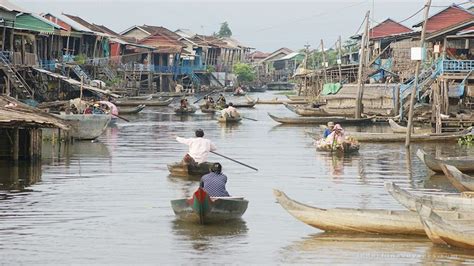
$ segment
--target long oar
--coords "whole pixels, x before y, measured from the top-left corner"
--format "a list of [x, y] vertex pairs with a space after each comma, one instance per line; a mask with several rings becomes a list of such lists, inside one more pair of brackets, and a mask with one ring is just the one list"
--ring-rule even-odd
[[247, 119], [253, 121], [258, 121], [258, 120], [251, 118], [240, 116], [244, 119]]
[[258, 171], [258, 169], [241, 162], [240, 162], [236, 160], [223, 155], [215, 152], [213, 151], [210, 152], [214, 154], [222, 157], [237, 163], [247, 167], [253, 170]]
[[127, 119], [118, 115], [112, 114], [114, 116], [123, 120], [127, 122], [129, 122], [131, 121]]
[[194, 102], [193, 104], [195, 104], [200, 101], [207, 96], [208, 96], [213, 94], [217, 91], [215, 90], [211, 91], [210, 93], [206, 94]]

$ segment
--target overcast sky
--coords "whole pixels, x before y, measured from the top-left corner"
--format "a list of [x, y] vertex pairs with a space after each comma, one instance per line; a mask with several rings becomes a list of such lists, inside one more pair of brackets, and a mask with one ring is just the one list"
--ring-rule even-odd
[[[319, 47], [321, 38], [325, 40], [325, 48], [333, 46], [340, 34], [344, 39], [356, 33], [367, 10], [374, 10], [374, 22], [380, 22], [389, 17], [397, 21], [404, 20], [424, 6], [424, 0], [342, 0], [282, 1], [254, 0], [231, 1], [223, 0], [218, 1], [148, 0], [119, 1], [105, 0], [61, 0], [10, 0], [30, 11], [37, 13], [47, 12], [58, 14], [62, 12], [80, 16], [90, 22], [104, 25], [118, 32], [122, 31], [133, 25], [140, 25], [144, 24], [168, 27], [171, 31], [180, 28], [185, 28], [201, 34], [211, 34], [219, 29], [220, 23], [227, 20], [235, 38], [243, 43], [262, 51], [270, 52], [281, 47], [287, 47], [293, 49], [301, 49], [305, 44], [309, 44], [313, 48]], [[430, 13], [438, 12], [443, 8], [453, 3], [453, 0], [432, 0], [432, 8]], [[410, 27], [423, 19], [421, 13], [402, 24]], [[459, 0], [455, 3], [470, 2]], [[471, 5], [472, 1], [463, 7]]]

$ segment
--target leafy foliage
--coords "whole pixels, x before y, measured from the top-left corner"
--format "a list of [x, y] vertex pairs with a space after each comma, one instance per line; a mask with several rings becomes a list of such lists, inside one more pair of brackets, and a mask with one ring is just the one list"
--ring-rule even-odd
[[470, 134], [472, 135], [467, 135], [462, 137], [458, 139], [458, 144], [462, 146], [474, 146], [474, 135]]
[[232, 32], [228, 24], [228, 22], [223, 22], [220, 27], [219, 32], [217, 34], [218, 37], [230, 37], [232, 36]]
[[239, 82], [250, 82], [256, 79], [256, 74], [253, 68], [253, 67], [248, 64], [242, 63], [238, 63], [233, 66], [233, 73], [237, 75]]
[[74, 61], [78, 64], [83, 65], [81, 64], [85, 64], [87, 57], [85, 54], [79, 54], [74, 57]]

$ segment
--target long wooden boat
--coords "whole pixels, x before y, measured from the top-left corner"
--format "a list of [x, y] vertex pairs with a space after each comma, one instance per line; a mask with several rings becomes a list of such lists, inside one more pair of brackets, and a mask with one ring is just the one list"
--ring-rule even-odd
[[154, 94], [153, 93], [153, 98], [170, 97], [179, 97], [192, 96], [193, 94], [194, 93], [177, 92], [159, 92]]
[[117, 100], [113, 102], [115, 105], [120, 106], [130, 106], [145, 105], [150, 107], [151, 106], [168, 106], [172, 101], [173, 103], [173, 98], [169, 98], [165, 100], [152, 100], [154, 99], [148, 100], [133, 100], [135, 99], [127, 100]]
[[267, 88], [267, 90], [293, 90], [295, 86], [295, 84], [287, 82], [270, 82], [266, 84]]
[[206, 174], [210, 173], [210, 169], [213, 163], [207, 163], [207, 162], [199, 164], [196, 166], [188, 164], [184, 164], [181, 162], [177, 162], [179, 163], [168, 164], [167, 167], [169, 171], [171, 176], [182, 177], [200, 177]]
[[390, 182], [385, 183], [385, 187], [390, 194], [402, 205], [408, 209], [412, 211], [417, 211], [417, 203], [425, 205], [433, 209], [441, 211], [451, 211], [470, 212], [474, 212], [474, 198], [464, 197], [457, 195], [423, 195], [421, 196], [415, 195], [401, 188], [395, 184]]
[[332, 231], [356, 233], [398, 234], [408, 234], [425, 235], [423, 227], [418, 216], [415, 212], [405, 211], [396, 211], [377, 209], [356, 209], [344, 208], [324, 209], [311, 206], [292, 200], [284, 193], [278, 190], [274, 190], [274, 195], [281, 206], [297, 219], [309, 225], [324, 231]]
[[153, 95], [141, 95], [139, 96], [135, 96], [125, 97], [121, 98], [122, 101], [135, 100], [151, 100], [153, 97]]
[[315, 117], [324, 116], [331, 116], [324, 109], [320, 108], [316, 108], [304, 106], [294, 105], [290, 104], [286, 102], [282, 104], [284, 104], [286, 108], [295, 113], [301, 116]]
[[249, 89], [250, 92], [265, 92], [267, 89], [266, 85], [262, 85], [264, 86], [250, 86]]
[[239, 116], [240, 117], [227, 117], [221, 116], [217, 118], [218, 122], [223, 123], [237, 123], [241, 121], [243, 119]]
[[209, 224], [229, 221], [241, 218], [247, 209], [248, 205], [248, 201], [242, 197], [211, 197], [201, 188], [199, 188], [193, 195], [191, 199], [186, 198], [182, 199], [172, 200], [171, 205], [174, 212], [178, 219], [189, 222], [204, 224]]
[[[407, 130], [407, 127], [402, 126], [398, 124], [392, 119], [388, 119], [388, 122], [393, 133], [402, 133], [406, 134]], [[431, 129], [423, 129], [416, 127], [414, 129], [414, 133], [417, 134], [429, 134], [431, 131]]]
[[439, 164], [442, 170], [448, 179], [459, 192], [474, 191], [474, 177], [472, 177], [463, 173], [458, 169], [455, 166], [443, 164]]
[[248, 96], [246, 96], [247, 101], [251, 102], [256, 101], [256, 104], [281, 104], [285, 103], [294, 104], [308, 104], [308, 101], [304, 100], [295, 101], [287, 100], [279, 100], [278, 96], [272, 99], [263, 99], [257, 98], [259, 99], [255, 100]]
[[143, 105], [139, 105], [135, 107], [126, 108], [128, 107], [121, 108], [118, 108], [119, 113], [120, 115], [129, 114], [136, 114], [142, 111], [146, 106], [146, 105], [141, 104]]
[[275, 121], [284, 124], [324, 124], [329, 122], [340, 123], [344, 125], [354, 125], [367, 124], [372, 123], [372, 117], [366, 118], [360, 118], [360, 119], [341, 117], [334, 117], [336, 116], [330, 117], [278, 117], [268, 113], [269, 116]]
[[[398, 133], [378, 133], [356, 132], [346, 132], [345, 135], [352, 136], [360, 142], [380, 143], [393, 142], [405, 142], [406, 138], [406, 134]], [[415, 143], [430, 142], [455, 142], [461, 137], [466, 135], [466, 133], [461, 132], [457, 133], [453, 133], [431, 134], [411, 134], [411, 142]]]
[[240, 96], [244, 96], [248, 93], [244, 92], [235, 92], [231, 95], [238, 97]]
[[101, 114], [60, 114], [56, 116], [67, 121], [71, 128], [68, 133], [71, 138], [79, 140], [91, 140], [95, 139], [101, 135], [106, 129], [112, 117], [111, 115]]
[[437, 158], [433, 156], [428, 154], [419, 148], [416, 153], [419, 159], [431, 170], [435, 172], [443, 172], [439, 164], [446, 164], [454, 166], [463, 172], [474, 172], [474, 157], [462, 156], [464, 157], [451, 157]]
[[233, 106], [236, 108], [253, 108], [257, 102], [258, 99], [252, 102], [242, 103], [233, 103]]
[[184, 115], [191, 114], [195, 113], [197, 108], [194, 107], [194, 106], [190, 106], [186, 108], [184, 108], [178, 107], [174, 109], [175, 114], [180, 115]]
[[419, 214], [420, 217], [427, 234], [434, 243], [442, 244], [444, 243], [448, 245], [463, 248], [474, 249], [474, 221], [466, 221], [446, 220], [442, 217], [435, 211], [428, 207], [426, 207], [429, 211], [420, 211]]

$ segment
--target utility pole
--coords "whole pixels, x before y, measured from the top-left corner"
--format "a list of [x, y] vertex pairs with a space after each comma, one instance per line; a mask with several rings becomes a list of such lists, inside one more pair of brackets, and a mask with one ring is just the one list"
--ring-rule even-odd
[[339, 69], [339, 83], [342, 84], [342, 48], [341, 37], [339, 34], [338, 41], [338, 62], [337, 62]]
[[422, 58], [416, 62], [415, 73], [415, 79], [410, 98], [409, 112], [407, 130], [405, 146], [407, 149], [410, 145], [411, 137], [411, 133], [413, 129], [413, 122], [414, 106], [416, 97], [419, 78], [419, 75], [421, 63], [424, 59], [425, 41], [426, 30], [426, 26], [429, 14], [429, 10], [431, 5], [431, 0], [426, 0], [424, 8], [424, 20], [421, 35], [420, 45], [422, 54]]
[[361, 118], [362, 108], [363, 88], [365, 80], [363, 77], [364, 67], [364, 62], [366, 59], [365, 52], [366, 54], [366, 42], [369, 38], [367, 37], [369, 29], [369, 25], [370, 11], [367, 11], [365, 18], [365, 27], [363, 35], [361, 41], [361, 51], [359, 57], [358, 81], [358, 89], [355, 110], [355, 118]]
[[324, 47], [324, 43], [322, 38], [321, 41], [321, 45], [322, 55], [323, 67], [324, 79], [324, 83], [327, 83], [327, 79], [326, 64], [327, 63], [326, 60], [325, 52]]

